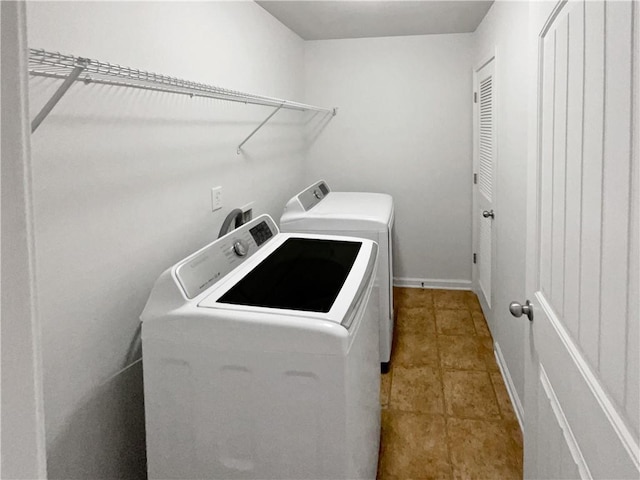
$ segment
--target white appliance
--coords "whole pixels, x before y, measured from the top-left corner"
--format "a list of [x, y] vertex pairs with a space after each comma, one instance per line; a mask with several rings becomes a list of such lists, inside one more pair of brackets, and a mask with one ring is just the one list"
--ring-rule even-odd
[[264, 214], [222, 237], [168, 269], [157, 279], [141, 317], [148, 471], [149, 479], [374, 479], [376, 475], [380, 428], [378, 345], [379, 341], [375, 302], [371, 302], [378, 246], [369, 240], [319, 235], [279, 233], [272, 218]]
[[371, 239], [378, 243], [379, 250], [377, 276], [378, 294], [378, 306], [380, 321], [380, 358], [383, 372], [388, 370], [391, 353], [394, 325], [393, 298], [392, 233], [394, 218], [394, 206], [393, 199], [389, 194], [354, 192], [332, 192], [325, 181], [321, 180], [311, 185], [288, 201], [280, 221], [280, 227], [282, 232], [299, 232], [343, 235]]

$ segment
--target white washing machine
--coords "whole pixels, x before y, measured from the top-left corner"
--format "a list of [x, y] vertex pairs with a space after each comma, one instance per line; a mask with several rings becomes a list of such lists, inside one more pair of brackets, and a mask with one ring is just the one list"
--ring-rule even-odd
[[148, 471], [149, 479], [374, 479], [376, 475], [380, 428], [377, 304], [371, 301], [376, 267], [377, 245], [370, 240], [312, 234], [281, 234], [271, 218], [264, 214], [222, 237], [165, 271], [156, 282], [141, 316]]
[[354, 192], [332, 192], [326, 183], [322, 180], [311, 185], [288, 201], [280, 221], [280, 227], [282, 232], [301, 232], [345, 235], [370, 239], [378, 243], [379, 250], [377, 276], [379, 317], [380, 321], [380, 359], [383, 372], [388, 370], [391, 353], [394, 325], [393, 298], [392, 233], [394, 218], [394, 206], [393, 199], [389, 194]]

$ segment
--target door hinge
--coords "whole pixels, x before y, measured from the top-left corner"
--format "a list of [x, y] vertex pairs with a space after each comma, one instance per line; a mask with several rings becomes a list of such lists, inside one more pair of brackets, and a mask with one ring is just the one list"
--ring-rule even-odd
[[474, 104], [475, 103], [477, 103], [477, 92], [474, 92], [473, 97]]
[[473, 175], [473, 184], [477, 184], [478, 182], [478, 175], [479, 174], [475, 173]]
[[473, 263], [476, 264], [477, 262], [477, 254], [475, 253], [473, 253]]

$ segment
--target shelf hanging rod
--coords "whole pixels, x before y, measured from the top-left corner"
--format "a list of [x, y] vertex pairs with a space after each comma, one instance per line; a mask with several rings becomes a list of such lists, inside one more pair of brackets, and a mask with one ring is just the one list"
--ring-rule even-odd
[[[90, 59], [82, 58], [41, 49], [30, 49], [29, 66], [30, 75], [64, 79], [65, 90], [75, 81], [143, 89], [201, 97], [211, 98], [242, 103], [283, 108], [302, 111], [315, 111], [336, 114], [335, 109], [326, 108], [254, 94], [250, 94], [201, 83], [193, 82], [163, 75]], [[79, 73], [75, 70], [78, 65], [84, 65], [83, 69]]]
[[[105, 80], [89, 77], [78, 80], [88, 84], [92, 83], [95, 84], [124, 87], [138, 89], [149, 90], [158, 92], [182, 95], [193, 97], [207, 98], [246, 104], [256, 104], [262, 106], [277, 106], [276, 102], [272, 103], [274, 104], [261, 102], [259, 103], [238, 97], [226, 96], [219, 94], [214, 95], [203, 92], [189, 91], [153, 85], [140, 85], [118, 80]], [[32, 76], [49, 78], [66, 79], [67, 75], [57, 73], [45, 72], [31, 72]], [[305, 107], [292, 104], [288, 107], [292, 110], [303, 111], [311, 110]]]

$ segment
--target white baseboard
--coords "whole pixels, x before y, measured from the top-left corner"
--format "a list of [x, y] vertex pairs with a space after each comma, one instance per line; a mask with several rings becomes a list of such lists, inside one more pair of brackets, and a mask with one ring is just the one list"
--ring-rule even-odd
[[516, 390], [507, 366], [498, 343], [494, 341], [494, 352], [497, 362], [508, 392], [512, 404], [522, 432], [524, 432], [524, 413], [522, 404]]
[[457, 280], [435, 279], [416, 278], [394, 277], [393, 281], [393, 285], [397, 287], [414, 288], [438, 289], [461, 290], [472, 290], [472, 284], [471, 280]]

